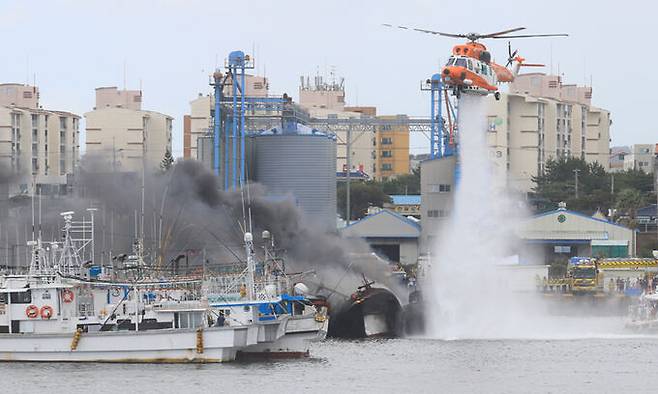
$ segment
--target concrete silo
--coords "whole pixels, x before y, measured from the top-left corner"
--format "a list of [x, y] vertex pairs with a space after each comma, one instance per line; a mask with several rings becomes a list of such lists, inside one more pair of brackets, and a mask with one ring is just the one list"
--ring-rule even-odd
[[272, 197], [283, 197], [290, 196], [305, 214], [305, 218], [312, 224], [334, 230], [336, 226], [336, 140], [335, 135], [319, 131], [300, 124], [292, 123], [283, 130], [275, 128], [250, 135], [251, 171], [251, 178], [266, 187]]

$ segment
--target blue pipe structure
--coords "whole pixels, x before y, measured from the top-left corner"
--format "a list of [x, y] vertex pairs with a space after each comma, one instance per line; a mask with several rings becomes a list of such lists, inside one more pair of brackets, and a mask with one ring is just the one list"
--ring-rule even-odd
[[431, 159], [443, 157], [445, 155], [449, 155], [449, 150], [446, 144], [445, 154], [444, 155], [443, 133], [442, 102], [443, 84], [440, 74], [433, 74], [429, 82], [430, 84], [429, 88], [431, 97], [431, 120], [430, 124], [431, 128], [430, 137], [430, 157]]
[[221, 135], [220, 133], [221, 129], [221, 114], [222, 88], [222, 84], [221, 80], [222, 76], [220, 72], [216, 71], [213, 76], [214, 80], [214, 86], [215, 108], [214, 114], [213, 135], [213, 171], [216, 176], [220, 176], [220, 167], [221, 159], [220, 155]]
[[431, 120], [430, 143], [430, 158], [433, 159], [436, 157], [436, 153], [435, 144], [436, 146], [435, 137], [435, 120], [436, 116], [435, 112], [436, 112], [435, 98], [436, 94], [435, 89], [431, 89], [430, 93], [431, 97]]
[[224, 133], [225, 137], [224, 150], [225, 151], [224, 158], [224, 190], [229, 190], [229, 158], [230, 138], [229, 140], [231, 123], [226, 121], [224, 128], [225, 128]]
[[[213, 82], [215, 98], [215, 105], [213, 131], [213, 151], [214, 155], [212, 165], [215, 175], [224, 177], [222, 183], [224, 190], [235, 189], [242, 186], [246, 179], [246, 123], [247, 111], [279, 111], [283, 112], [284, 108], [290, 101], [286, 96], [280, 97], [246, 97], [246, 77], [245, 70], [254, 68], [252, 59], [241, 51], [233, 51], [229, 55], [225, 64], [226, 70], [225, 77], [217, 70], [213, 76]], [[228, 97], [224, 97], [227, 80], [230, 76], [231, 84]], [[238, 93], [240, 97], [238, 102]]]
[[241, 117], [240, 122], [240, 136], [241, 140], [240, 142], [241, 146], [240, 159], [240, 187], [244, 186], [245, 178], [245, 116], [245, 96], [246, 92], [245, 85], [245, 73], [244, 62], [241, 71], [241, 77], [240, 86], [241, 96], [240, 113]]
[[232, 189], [236, 189], [237, 167], [237, 145], [238, 141], [237, 136], [237, 121], [238, 117], [237, 98], [237, 94], [236, 67], [232, 67], [231, 72], [232, 85], [233, 103], [232, 130], [232, 152], [231, 185]]

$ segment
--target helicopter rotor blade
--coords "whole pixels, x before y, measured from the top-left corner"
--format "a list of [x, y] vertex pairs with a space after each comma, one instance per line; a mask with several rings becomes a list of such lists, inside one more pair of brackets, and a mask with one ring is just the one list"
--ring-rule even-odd
[[544, 37], [567, 37], [570, 35], [563, 33], [560, 33], [556, 34], [541, 34], [521, 35], [501, 36], [497, 36], [489, 37], [487, 38], [498, 39], [519, 38], [523, 38]]
[[384, 26], [393, 28], [397, 28], [405, 30], [411, 30], [423, 33], [435, 35], [439, 35], [448, 37], [459, 38], [464, 38], [467, 36], [463, 34], [457, 34], [440, 32], [431, 30], [416, 28], [398, 25], [399, 26], [394, 26], [390, 24], [381, 24]]
[[517, 27], [519, 28], [515, 28], [502, 31], [498, 32], [485, 34], [479, 35], [480, 38], [491, 38], [505, 34], [514, 32], [526, 29], [525, 27]]

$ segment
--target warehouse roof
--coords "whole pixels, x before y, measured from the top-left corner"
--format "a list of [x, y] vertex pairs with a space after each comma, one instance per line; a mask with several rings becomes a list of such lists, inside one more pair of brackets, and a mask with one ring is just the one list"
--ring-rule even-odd
[[373, 238], [419, 238], [421, 229], [419, 224], [405, 217], [387, 209], [383, 209], [375, 214], [369, 215], [357, 221], [342, 229], [341, 232], [344, 236], [350, 237]]
[[421, 203], [421, 196], [419, 195], [390, 195], [391, 201], [392, 199], [392, 204], [397, 205], [420, 205]]

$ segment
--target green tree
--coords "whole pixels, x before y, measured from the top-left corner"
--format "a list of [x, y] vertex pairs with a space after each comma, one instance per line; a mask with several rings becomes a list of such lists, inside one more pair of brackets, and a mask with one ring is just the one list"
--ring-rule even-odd
[[632, 228], [636, 227], [635, 219], [637, 210], [645, 205], [645, 198], [640, 190], [627, 188], [620, 191], [616, 198], [615, 207], [620, 215], [622, 212], [628, 216], [628, 221], [627, 225]]
[[[605, 211], [611, 206], [612, 200], [608, 175], [603, 167], [598, 163], [587, 163], [584, 159], [570, 158], [562, 158], [558, 160], [549, 160], [546, 165], [544, 174], [531, 178], [536, 185], [533, 190], [535, 200], [539, 210], [555, 208], [559, 202], [563, 201], [567, 203], [567, 207], [576, 210], [592, 213], [598, 209]], [[576, 198], [576, 170], [578, 175], [578, 198]]]
[[382, 182], [381, 181], [382, 190], [389, 195], [416, 195], [420, 194], [420, 167], [413, 169], [411, 174], [400, 175]]
[[[350, 185], [350, 206], [351, 216], [350, 220], [357, 220], [363, 217], [367, 214], [368, 207], [373, 206], [382, 207], [385, 202], [390, 202], [390, 198], [382, 189], [381, 183], [372, 182], [352, 182]], [[344, 181], [337, 184], [337, 206], [339, 213], [343, 219], [345, 219], [346, 195], [346, 185]]]

